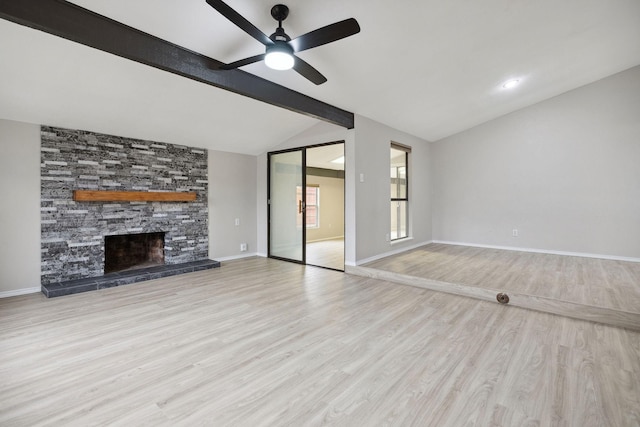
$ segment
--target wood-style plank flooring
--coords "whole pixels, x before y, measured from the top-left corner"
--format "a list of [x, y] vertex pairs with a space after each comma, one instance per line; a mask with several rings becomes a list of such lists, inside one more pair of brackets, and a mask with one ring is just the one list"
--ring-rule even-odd
[[261, 257], [223, 263], [222, 268], [48, 300], [37, 293], [0, 300], [0, 426], [76, 425], [233, 426], [556, 426], [638, 426], [640, 422], [640, 333], [624, 329], [470, 299]]
[[366, 267], [440, 281], [501, 290], [505, 292], [514, 292], [599, 307], [609, 308], [634, 313], [640, 313], [640, 263], [591, 258], [502, 250], [442, 244], [430, 244], [415, 249], [366, 264]]
[[335, 269], [338, 270], [344, 270], [344, 238], [333, 239], [306, 243], [306, 260], [307, 264]]

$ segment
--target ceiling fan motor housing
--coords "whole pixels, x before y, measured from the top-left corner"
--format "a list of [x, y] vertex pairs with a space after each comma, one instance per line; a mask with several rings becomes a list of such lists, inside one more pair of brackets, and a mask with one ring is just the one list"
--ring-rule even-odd
[[274, 33], [269, 36], [270, 39], [275, 42], [288, 42], [292, 39], [283, 31], [285, 30], [281, 27], [278, 27]]

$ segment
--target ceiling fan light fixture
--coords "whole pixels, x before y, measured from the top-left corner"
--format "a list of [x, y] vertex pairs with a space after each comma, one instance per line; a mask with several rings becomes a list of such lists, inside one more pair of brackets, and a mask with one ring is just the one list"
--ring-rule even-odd
[[272, 69], [279, 70], [287, 70], [292, 68], [295, 61], [292, 48], [285, 42], [276, 42], [274, 45], [267, 47], [266, 55], [264, 59], [267, 66]]

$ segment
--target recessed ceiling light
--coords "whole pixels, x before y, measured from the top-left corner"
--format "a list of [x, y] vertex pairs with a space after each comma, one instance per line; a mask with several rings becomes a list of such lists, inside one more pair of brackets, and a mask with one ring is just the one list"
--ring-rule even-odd
[[502, 86], [503, 88], [507, 89], [511, 89], [517, 86], [520, 82], [520, 80], [518, 79], [513, 79], [505, 82]]
[[345, 163], [345, 159], [344, 156], [342, 156], [340, 157], [335, 159], [330, 162], [333, 163], [343, 164]]

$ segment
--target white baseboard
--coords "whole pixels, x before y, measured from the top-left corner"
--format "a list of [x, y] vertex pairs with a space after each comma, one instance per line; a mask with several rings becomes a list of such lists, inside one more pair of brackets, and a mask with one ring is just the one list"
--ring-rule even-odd
[[400, 248], [361, 260], [357, 260], [355, 264], [349, 263], [345, 263], [345, 265], [357, 266], [378, 260], [379, 259], [394, 255], [414, 249], [428, 244], [433, 243], [433, 241], [426, 241], [424, 242], [418, 243]]
[[494, 245], [488, 245], [472, 243], [447, 241], [435, 240], [429, 243], [447, 244], [452, 245], [474, 247], [483, 248], [503, 250], [514, 251], [549, 254], [580, 257], [604, 259], [633, 262], [640, 262], [640, 258], [616, 256], [599, 254], [594, 254], [577, 252], [546, 250], [531, 248], [514, 247]]
[[245, 254], [228, 256], [226, 257], [214, 257], [213, 259], [220, 262], [233, 260], [257, 256], [260, 254], [256, 253], [247, 253]]
[[0, 298], [5, 298], [22, 295], [41, 292], [41, 287], [34, 287], [30, 288], [26, 288], [9, 291], [4, 291], [0, 292]]
[[344, 241], [344, 235], [340, 236], [337, 236], [320, 239], [314, 240], [308, 240], [307, 243], [312, 243], [324, 241], [334, 240], [343, 239]]

